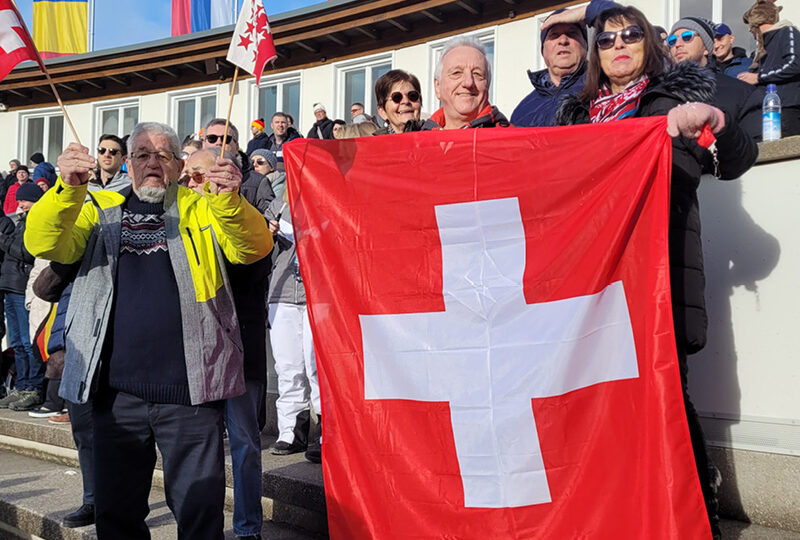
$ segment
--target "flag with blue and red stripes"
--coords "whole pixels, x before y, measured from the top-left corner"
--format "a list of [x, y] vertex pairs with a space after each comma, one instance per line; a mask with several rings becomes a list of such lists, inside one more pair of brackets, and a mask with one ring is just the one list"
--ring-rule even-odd
[[234, 23], [234, 0], [172, 0], [172, 36], [202, 31], [221, 26], [229, 25]]

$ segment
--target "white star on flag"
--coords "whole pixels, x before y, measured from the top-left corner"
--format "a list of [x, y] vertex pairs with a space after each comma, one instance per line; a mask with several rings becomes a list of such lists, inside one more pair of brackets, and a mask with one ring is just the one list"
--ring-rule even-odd
[[245, 0], [242, 7], [233, 35], [226, 59], [255, 76], [258, 84], [265, 65], [274, 60], [277, 56], [267, 16], [263, 5], [262, 0]]

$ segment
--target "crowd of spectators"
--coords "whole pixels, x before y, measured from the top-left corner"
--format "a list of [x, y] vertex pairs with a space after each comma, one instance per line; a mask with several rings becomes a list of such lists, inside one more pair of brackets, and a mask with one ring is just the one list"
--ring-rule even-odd
[[[102, 538], [121, 530], [146, 536], [147, 499], [157, 444], [163, 456], [168, 498], [183, 538], [219, 538], [224, 488], [223, 435], [226, 431], [233, 463], [235, 535], [258, 539], [261, 529], [261, 434], [266, 422], [265, 406], [267, 342], [271, 344], [278, 378], [277, 439], [267, 450], [276, 456], [304, 452], [309, 462], [321, 463], [321, 414], [314, 348], [289, 207], [283, 144], [301, 137], [290, 114], [278, 111], [268, 120], [254, 119], [246, 146], [236, 126], [217, 118], [180, 143], [172, 127], [156, 123], [139, 123], [127, 138], [103, 134], [92, 157], [88, 149], [72, 143], [57, 160], [58, 170], [40, 153], [32, 154], [29, 167], [14, 159], [0, 185], [5, 216], [0, 221], [0, 287], [15, 378], [0, 406], [58, 423], [71, 422], [80, 460], [84, 491], [83, 505], [64, 520], [70, 528], [95, 523]], [[443, 106], [424, 119], [419, 78], [401, 69], [391, 70], [377, 80], [374, 88], [379, 120], [366, 114], [362, 103], [352, 103], [350, 122], [329, 119], [324, 104], [314, 103], [315, 122], [307, 139], [339, 139], [445, 129], [548, 126], [619, 121], [634, 117], [666, 115], [673, 146], [670, 254], [675, 333], [690, 432], [712, 529], [718, 534], [716, 503], [719, 473], [710, 461], [687, 389], [688, 356], [704, 347], [706, 327], [697, 188], [701, 174], [710, 173], [722, 179], [737, 178], [755, 162], [760, 134], [760, 107], [766, 84], [776, 83], [784, 105], [784, 135], [800, 134], [800, 61], [793, 52], [798, 30], [778, 17], [780, 8], [768, 0], [758, 0], [744, 16], [759, 44], [753, 55], [735, 46], [730, 26], [685, 16], [668, 31], [653, 27], [639, 10], [604, 0], [593, 0], [587, 7], [557, 10], [543, 25], [540, 50], [547, 68], [528, 75], [534, 90], [514, 109], [510, 122], [488, 99], [493, 73], [482, 44], [468, 37], [454, 37], [444, 47], [434, 73], [435, 94]], [[716, 150], [707, 150], [695, 141], [705, 125], [716, 135]]]

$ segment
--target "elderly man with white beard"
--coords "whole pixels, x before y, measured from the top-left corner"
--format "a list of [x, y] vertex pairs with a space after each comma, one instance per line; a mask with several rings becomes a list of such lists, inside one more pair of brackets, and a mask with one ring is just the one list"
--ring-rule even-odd
[[66, 399], [80, 404], [93, 397], [96, 514], [98, 538], [150, 538], [145, 519], [157, 445], [162, 455], [168, 504], [178, 522], [178, 538], [220, 539], [223, 535], [224, 461], [222, 436], [224, 400], [245, 392], [239, 325], [224, 262], [248, 265], [268, 255], [273, 243], [264, 218], [238, 194], [242, 174], [230, 160], [219, 158], [207, 173], [208, 186], [200, 194], [176, 183], [183, 166], [178, 137], [168, 125], [144, 122], [135, 127], [128, 142], [128, 169], [133, 185], [119, 193], [107, 191], [93, 192], [86, 203], [88, 172], [97, 165], [85, 147], [72, 143], [57, 160], [62, 176], [31, 211], [24, 243], [34, 256], [66, 264], [81, 261], [65, 322], [66, 358], [60, 393]]

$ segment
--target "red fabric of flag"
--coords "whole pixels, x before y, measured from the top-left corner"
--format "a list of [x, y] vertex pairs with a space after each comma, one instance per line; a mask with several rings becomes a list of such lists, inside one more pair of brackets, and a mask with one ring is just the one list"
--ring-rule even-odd
[[322, 395], [324, 477], [330, 535], [335, 539], [384, 538], [567, 538], [686, 539], [711, 537], [692, 453], [678, 373], [669, 286], [668, 235], [671, 146], [663, 117], [567, 128], [454, 130], [335, 141], [295, 140], [284, 147], [294, 231], [308, 300]]
[[171, 21], [171, 36], [177, 36], [192, 33], [191, 24], [191, 0], [172, 0]]
[[0, 0], [0, 80], [4, 79], [13, 69], [16, 65], [26, 60], [37, 62], [43, 71], [45, 71], [32, 40], [16, 7], [11, 0]]

